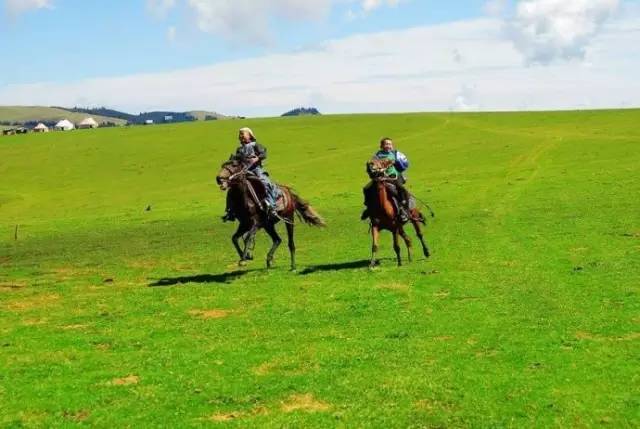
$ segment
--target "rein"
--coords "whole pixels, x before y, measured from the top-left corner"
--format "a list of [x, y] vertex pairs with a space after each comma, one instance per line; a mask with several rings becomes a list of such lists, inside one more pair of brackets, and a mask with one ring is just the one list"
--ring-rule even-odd
[[[242, 170], [232, 174], [228, 177], [229, 178], [222, 180], [228, 184], [239, 183], [244, 183], [248, 189], [250, 195], [253, 200], [257, 205], [261, 211], [265, 211], [262, 203], [258, 197], [256, 192], [252, 184], [247, 178], [249, 172], [247, 168], [243, 168]], [[230, 173], [232, 173], [232, 169], [228, 166], [224, 166], [223, 169]]]

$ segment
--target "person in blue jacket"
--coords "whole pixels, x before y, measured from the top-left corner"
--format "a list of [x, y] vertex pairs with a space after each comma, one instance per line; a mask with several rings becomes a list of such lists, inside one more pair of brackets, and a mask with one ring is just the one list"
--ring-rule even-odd
[[[373, 158], [378, 159], [388, 159], [394, 162], [387, 170], [385, 174], [388, 178], [392, 179], [397, 191], [399, 216], [402, 222], [407, 222], [409, 219], [409, 207], [410, 195], [404, 186], [407, 180], [405, 174], [409, 167], [409, 161], [406, 155], [394, 148], [394, 144], [391, 138], [385, 137], [380, 142], [380, 150], [375, 153]], [[367, 193], [371, 186], [371, 182], [364, 188], [365, 200]], [[366, 209], [361, 218], [366, 219], [368, 213]]]

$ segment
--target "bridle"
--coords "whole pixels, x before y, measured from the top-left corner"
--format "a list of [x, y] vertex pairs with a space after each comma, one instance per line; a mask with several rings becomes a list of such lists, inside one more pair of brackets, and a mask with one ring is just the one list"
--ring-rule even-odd
[[235, 164], [226, 164], [222, 166], [222, 170], [228, 172], [230, 177], [224, 178], [218, 177], [218, 184], [226, 184], [227, 186], [230, 184], [240, 182], [245, 178], [248, 171], [247, 167], [243, 169], [234, 173], [234, 169], [231, 167]]
[[241, 170], [234, 173], [234, 169], [231, 167], [235, 164], [226, 164], [221, 168], [229, 173], [229, 177], [224, 179], [219, 177], [217, 178], [219, 185], [225, 184], [228, 189], [230, 184], [245, 184], [245, 191], [247, 191], [253, 200], [260, 210], [264, 210], [263, 205], [258, 196], [253, 186], [247, 178], [248, 175], [251, 174], [247, 167], [242, 168]]

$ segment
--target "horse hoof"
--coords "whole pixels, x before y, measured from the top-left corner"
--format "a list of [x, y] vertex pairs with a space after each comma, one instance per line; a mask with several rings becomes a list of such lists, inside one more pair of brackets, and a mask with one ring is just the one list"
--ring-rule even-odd
[[248, 264], [246, 260], [242, 260], [241, 261], [240, 260], [238, 264], [240, 267], [244, 267], [248, 265], [246, 264]]
[[297, 268], [295, 267], [291, 267], [290, 270], [290, 272], [295, 273], [297, 272]]

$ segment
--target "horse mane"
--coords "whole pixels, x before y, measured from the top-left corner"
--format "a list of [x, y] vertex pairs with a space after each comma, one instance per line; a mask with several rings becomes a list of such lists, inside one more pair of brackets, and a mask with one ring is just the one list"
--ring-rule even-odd
[[240, 162], [234, 159], [229, 159], [229, 160], [222, 163], [221, 168], [223, 168], [229, 166], [236, 166], [240, 165]]

